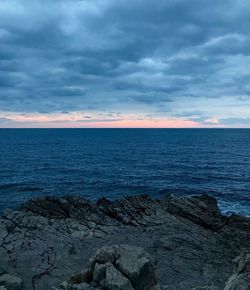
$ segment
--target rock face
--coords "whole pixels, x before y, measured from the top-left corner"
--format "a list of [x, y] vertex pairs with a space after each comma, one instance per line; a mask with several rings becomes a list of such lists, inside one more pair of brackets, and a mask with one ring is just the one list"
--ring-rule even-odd
[[[59, 287], [60, 283], [85, 268], [89, 260], [97, 250], [105, 246], [105, 254], [109, 257], [105, 263], [95, 262], [92, 272], [84, 272], [86, 281], [93, 279], [90, 273], [101, 287], [106, 287], [107, 279], [102, 279], [103, 275], [113, 281], [115, 276], [118, 284], [114, 286], [117, 290], [125, 286], [138, 290], [145, 289], [144, 280], [140, 278], [144, 272], [150, 273], [150, 264], [155, 267], [160, 289], [171, 290], [187, 290], [197, 287], [203, 288], [208, 284], [221, 290], [232, 273], [232, 259], [240, 254], [243, 249], [249, 249], [250, 233], [250, 219], [235, 215], [228, 217], [221, 215], [214, 198], [206, 196], [172, 197], [158, 201], [144, 195], [124, 198], [116, 201], [110, 201], [103, 198], [94, 204], [83, 198], [72, 196], [67, 196], [63, 198], [39, 198], [27, 201], [18, 211], [6, 210], [0, 219], [0, 275], [7, 274], [22, 278], [24, 290], [44, 290], [54, 287]], [[140, 250], [134, 252], [124, 246], [123, 251], [126, 255], [116, 256], [116, 263], [112, 262], [113, 251], [120, 252], [112, 246], [125, 244], [145, 249], [153, 259], [149, 262], [145, 254], [140, 254]], [[78, 288], [88, 290], [96, 286], [82, 281], [76, 283]], [[141, 279], [140, 286], [135, 284], [135, 278]], [[150, 279], [155, 280], [153, 275]], [[6, 287], [4, 283], [0, 286]]]
[[226, 285], [224, 290], [250, 290], [250, 252], [245, 252], [235, 258], [234, 262], [235, 264], [234, 272], [233, 274], [228, 281]]

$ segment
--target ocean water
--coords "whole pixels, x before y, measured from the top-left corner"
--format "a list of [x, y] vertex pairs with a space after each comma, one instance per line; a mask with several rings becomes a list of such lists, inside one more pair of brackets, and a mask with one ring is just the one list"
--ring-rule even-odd
[[103, 196], [113, 199], [123, 196], [139, 194], [148, 194], [154, 197], [159, 198], [172, 194], [179, 195], [208, 193], [218, 198], [220, 207], [225, 214], [232, 212], [250, 215], [250, 129], [0, 129], [0, 211], [7, 207], [15, 208], [31, 197], [49, 195], [57, 196], [69, 194], [76, 194], [95, 200]]

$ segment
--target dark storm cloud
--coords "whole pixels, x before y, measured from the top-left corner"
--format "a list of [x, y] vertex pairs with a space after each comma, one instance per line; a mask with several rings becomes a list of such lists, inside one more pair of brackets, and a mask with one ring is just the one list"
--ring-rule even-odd
[[[183, 0], [152, 1], [138, 0], [124, 1], [84, 0], [30, 1], [0, 0], [0, 111], [39, 112], [48, 113], [58, 111], [105, 110], [117, 110], [127, 112], [136, 109], [140, 113], [168, 112], [173, 109], [175, 104], [181, 108], [172, 112], [177, 118], [186, 108], [180, 106], [183, 99], [195, 98], [200, 100], [198, 111], [202, 112], [202, 103], [207, 97], [216, 99], [229, 96], [238, 101], [240, 97], [245, 98], [249, 96], [249, 72], [250, 58], [249, 17], [250, 7], [248, 1], [200, 0], [187, 1]], [[227, 106], [235, 106], [234, 101], [228, 99]], [[209, 112], [199, 117], [204, 120]], [[213, 112], [213, 105], [206, 110]]]

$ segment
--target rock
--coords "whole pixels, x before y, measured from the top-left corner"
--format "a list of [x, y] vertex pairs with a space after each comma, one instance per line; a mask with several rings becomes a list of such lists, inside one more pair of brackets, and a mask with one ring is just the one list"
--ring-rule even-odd
[[224, 222], [224, 218], [221, 214], [217, 204], [217, 200], [214, 198], [207, 195], [199, 195], [201, 196], [178, 197], [172, 196], [167, 199], [167, 207], [169, 212], [183, 217], [193, 221], [194, 222], [208, 228], [218, 229], [222, 226]]
[[153, 266], [148, 254], [141, 248], [128, 245], [122, 245], [118, 246], [104, 247], [97, 251], [95, 256], [91, 258], [90, 263], [90, 267], [93, 271], [93, 281], [98, 283], [106, 277], [107, 269], [112, 269], [112, 264], [115, 265], [116, 269], [124, 276], [128, 278], [133, 286], [137, 290], [149, 290], [153, 288], [157, 283], [156, 274]]
[[102, 281], [106, 278], [106, 274], [107, 268], [108, 267], [113, 264], [109, 263], [101, 264], [96, 263], [94, 267], [93, 274], [93, 282], [97, 283], [98, 284], [102, 283], [100, 282]]
[[245, 252], [235, 258], [234, 261], [234, 271], [233, 275], [229, 278], [228, 282], [227, 282], [224, 290], [250, 290], [250, 252]]
[[[116, 246], [103, 247], [97, 251], [95, 255], [89, 260], [89, 268], [79, 276], [79, 273], [75, 276], [71, 277], [70, 281], [81, 280], [85, 278], [88, 284], [93, 284], [104, 290], [149, 290], [153, 289], [157, 282], [155, 270], [148, 254], [141, 248], [128, 245], [114, 245]], [[73, 287], [80, 287], [80, 282]], [[83, 287], [87, 287], [85, 283]]]
[[94, 270], [93, 277], [93, 281], [103, 289], [112, 290], [116, 290], [114, 289], [121, 290], [133, 290], [133, 288], [130, 281], [115, 268], [112, 263], [108, 262], [109, 263], [101, 264], [96, 264]]
[[[156, 275], [149, 269], [153, 264], [162, 290], [187, 290], [198, 286], [214, 284], [219, 289], [223, 289], [231, 273], [232, 260], [244, 248], [249, 248], [250, 232], [250, 219], [236, 215], [224, 216], [220, 213], [215, 199], [206, 195], [198, 196], [175, 197], [159, 200], [153, 199], [145, 195], [127, 197], [112, 201], [103, 198], [96, 203], [90, 202], [83, 198], [75, 196], [35, 198], [26, 202], [17, 210], [6, 210], [0, 218], [0, 276], [6, 273], [22, 278], [24, 290], [41, 290], [48, 289], [52, 286], [59, 288], [60, 281], [68, 280], [68, 286], [78, 285], [85, 282], [91, 286], [97, 287], [93, 281], [93, 271], [96, 264], [110, 263], [124, 276], [128, 275], [133, 288], [146, 286], [139, 286], [133, 281], [140, 280], [144, 271], [148, 272], [147, 277], [147, 284], [152, 285]], [[131, 253], [123, 246], [123, 251], [129, 259], [123, 255], [119, 256], [117, 246], [113, 250], [113, 245], [124, 245], [128, 244], [132, 247], [146, 249], [153, 259], [154, 263], [148, 263], [148, 255], [143, 254], [141, 258], [139, 252]], [[94, 255], [95, 261], [88, 271], [82, 271], [88, 264], [89, 258]], [[98, 249], [102, 249], [98, 257], [94, 254]], [[114, 262], [119, 260], [119, 268]], [[130, 265], [135, 258], [136, 264]], [[69, 278], [74, 274], [74, 279]]]
[[8, 275], [10, 274], [4, 274], [0, 276], [0, 285], [3, 286], [9, 290], [21, 290], [22, 288], [22, 281], [19, 277]]
[[110, 247], [102, 247], [101, 249], [97, 250], [96, 254], [91, 258], [89, 262], [90, 266], [90, 270], [91, 268], [92, 272], [95, 265], [96, 264], [104, 264], [108, 262], [115, 263], [116, 257], [116, 247], [114, 246]]
[[129, 278], [132, 284], [136, 290], [149, 290], [153, 288], [157, 284], [157, 280], [155, 270], [151, 261], [148, 255], [142, 248], [134, 247], [124, 245], [116, 248], [116, 255], [117, 257], [116, 262], [116, 266], [125, 276]]
[[86, 269], [85, 270], [81, 270], [83, 271], [77, 273], [70, 277], [69, 283], [70, 282], [72, 284], [78, 284], [83, 283], [87, 282], [85, 283], [90, 283], [92, 280], [92, 272], [90, 270]]
[[60, 285], [60, 289], [65, 290], [69, 290], [69, 285], [70, 285], [67, 281], [63, 281]]
[[130, 281], [126, 277], [122, 275], [122, 273], [115, 268], [112, 263], [107, 263], [103, 265], [105, 270], [105, 277], [101, 277], [104, 278], [98, 282], [100, 283], [98, 283], [101, 288], [101, 289], [108, 290], [132, 290], [134, 289], [132, 286]]

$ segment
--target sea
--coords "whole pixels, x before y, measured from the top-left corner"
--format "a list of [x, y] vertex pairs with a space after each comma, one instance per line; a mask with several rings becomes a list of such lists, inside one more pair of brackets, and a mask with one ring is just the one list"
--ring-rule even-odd
[[225, 214], [235, 213], [250, 216], [250, 129], [0, 129], [0, 212], [7, 208], [17, 208], [28, 199], [39, 196], [50, 196], [79, 195], [94, 201], [104, 196], [112, 200], [131, 195], [147, 194], [155, 198], [164, 198], [170, 195], [183, 196], [193, 194], [208, 194], [217, 198], [221, 211]]

